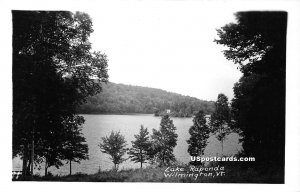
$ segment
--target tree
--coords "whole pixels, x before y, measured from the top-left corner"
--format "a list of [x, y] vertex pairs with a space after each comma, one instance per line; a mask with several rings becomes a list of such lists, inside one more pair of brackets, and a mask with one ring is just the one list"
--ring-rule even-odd
[[212, 129], [212, 131], [215, 135], [216, 133], [216, 138], [221, 142], [222, 152], [222, 156], [223, 154], [223, 144], [226, 137], [231, 131], [231, 127], [230, 126], [231, 122], [230, 113], [230, 109], [228, 103], [228, 98], [222, 93], [218, 95], [218, 98], [215, 104], [215, 110], [211, 116], [210, 124]]
[[243, 135], [243, 146], [245, 155], [250, 156], [255, 156], [256, 159], [255, 164], [271, 168], [275, 171], [284, 174], [285, 140], [285, 96], [286, 44], [287, 12], [240, 12], [236, 14], [237, 22], [228, 24], [218, 30], [219, 39], [214, 41], [219, 44], [226, 46], [228, 49], [223, 52], [226, 58], [235, 62], [239, 67], [243, 75], [234, 87], [234, 97], [232, 101], [232, 112], [235, 123], [234, 126], [240, 129]]
[[135, 139], [135, 141], [132, 141], [132, 147], [129, 151], [128, 153], [130, 156], [128, 157], [132, 159], [131, 160], [137, 163], [140, 162], [142, 169], [142, 164], [147, 162], [147, 161], [149, 157], [149, 150], [151, 146], [151, 144], [149, 138], [149, 134], [148, 130], [141, 125], [140, 131], [138, 135], [134, 135]]
[[127, 144], [126, 143], [124, 136], [119, 133], [121, 132], [116, 132], [112, 131], [109, 137], [102, 137], [102, 142], [100, 142], [99, 146], [101, 150], [101, 152], [105, 153], [111, 156], [111, 160], [113, 161], [115, 170], [117, 170], [119, 164], [127, 160], [128, 159], [123, 158], [127, 150], [126, 147]]
[[164, 115], [161, 120], [160, 126], [160, 130], [153, 129], [152, 139], [152, 143], [153, 143], [151, 155], [153, 159], [154, 159], [162, 166], [170, 164], [171, 161], [175, 161], [175, 157], [173, 153], [174, 147], [175, 147], [177, 143], [177, 139], [178, 135], [176, 133], [176, 128], [173, 123], [173, 122], [168, 115]]
[[[189, 130], [189, 134], [191, 135], [189, 140], [187, 140], [188, 146], [188, 151], [191, 156], [200, 156], [204, 154], [205, 147], [207, 146], [207, 140], [209, 137], [209, 135], [210, 131], [206, 121], [204, 112], [200, 110], [195, 116], [193, 119], [193, 124], [190, 128]], [[197, 164], [196, 160], [195, 162], [192, 162], [192, 164]]]
[[65, 121], [65, 126], [67, 130], [65, 133], [65, 142], [63, 145], [62, 155], [64, 159], [69, 161], [70, 171], [70, 176], [72, 173], [72, 161], [79, 163], [80, 163], [81, 160], [85, 160], [89, 158], [88, 155], [88, 145], [85, 143], [86, 141], [82, 134], [82, 128], [78, 126], [83, 125], [84, 121], [85, 121], [83, 117], [79, 116], [74, 116], [73, 120], [69, 120]]
[[29, 174], [29, 168], [31, 164], [31, 175], [33, 172], [33, 164], [41, 159], [45, 160], [49, 166], [53, 165], [60, 166], [61, 154], [61, 149], [65, 142], [63, 134], [67, 130], [65, 126], [67, 120], [72, 120], [77, 111], [77, 107], [85, 102], [87, 97], [101, 92], [102, 83], [106, 83], [108, 78], [107, 71], [107, 62], [106, 55], [99, 52], [91, 52], [91, 44], [88, 40], [89, 35], [93, 32], [91, 19], [87, 14], [78, 12], [74, 14], [70, 12], [62, 11], [13, 11], [13, 120], [13, 157], [19, 155], [23, 160], [23, 174]]

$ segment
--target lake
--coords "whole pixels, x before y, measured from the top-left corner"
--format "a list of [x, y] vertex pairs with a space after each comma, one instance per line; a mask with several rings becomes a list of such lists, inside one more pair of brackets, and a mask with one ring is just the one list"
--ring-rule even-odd
[[[98, 145], [102, 137], [109, 135], [113, 131], [120, 131], [121, 134], [124, 135], [128, 145], [127, 147], [131, 147], [131, 143], [134, 139], [134, 134], [138, 134], [141, 125], [147, 128], [150, 134], [152, 134], [152, 128], [159, 129], [161, 117], [156, 117], [151, 114], [135, 114], [133, 115], [83, 115], [86, 121], [83, 127], [83, 133], [86, 138], [87, 143], [89, 147], [89, 160], [84, 160], [79, 164], [72, 161], [72, 173], [81, 172], [91, 174], [96, 173], [99, 169], [104, 170], [108, 170], [112, 168], [113, 164], [109, 158], [109, 156], [101, 152]], [[173, 122], [177, 129], [178, 138], [177, 145], [174, 150], [174, 153], [177, 160], [184, 163], [189, 163], [190, 157], [187, 151], [188, 147], [187, 142], [190, 136], [188, 131], [192, 124], [192, 118], [178, 118], [172, 117]], [[235, 154], [242, 149], [241, 144], [238, 143], [239, 135], [235, 133], [231, 133], [224, 142], [224, 150], [223, 154], [226, 155]], [[217, 154], [221, 154], [221, 144], [212, 134], [208, 140], [208, 144], [205, 150], [205, 156], [216, 156]], [[66, 164], [58, 169], [51, 167], [47, 170], [56, 175], [64, 175], [69, 174], [69, 164]], [[128, 160], [119, 165], [119, 169], [139, 168], [141, 164], [132, 162], [131, 160]], [[18, 158], [13, 158], [13, 170], [22, 170], [22, 161]], [[36, 167], [34, 172], [44, 176], [44, 166], [43, 164], [39, 171]]]

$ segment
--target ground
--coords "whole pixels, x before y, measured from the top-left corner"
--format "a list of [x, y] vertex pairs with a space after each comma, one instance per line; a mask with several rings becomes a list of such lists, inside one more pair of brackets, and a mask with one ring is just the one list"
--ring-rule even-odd
[[[198, 174], [197, 179], [192, 175], [188, 176], [180, 173], [183, 173], [175, 169], [179, 166], [161, 167], [149, 167], [142, 169], [134, 169], [114, 171], [115, 170], [107, 171], [100, 171], [94, 174], [86, 174], [78, 173], [73, 175], [63, 176], [55, 176], [51, 175], [46, 177], [42, 176], [37, 176], [21, 178], [18, 180], [33, 181], [56, 181], [75, 182], [73, 181], [82, 182], [165, 182], [188, 183], [284, 183], [283, 175], [275, 170], [265, 169], [256, 170], [252, 168], [247, 168], [240, 166], [234, 166], [232, 163], [231, 165], [227, 163], [222, 165], [214, 165], [214, 166], [201, 171], [200, 167], [196, 167], [191, 173]], [[187, 170], [191, 171], [190, 166], [188, 165], [180, 165], [179, 168], [183, 168]], [[223, 167], [224, 174], [220, 174], [222, 171], [221, 167]], [[167, 173], [173, 175], [169, 177], [166, 176]], [[213, 174], [207, 174], [211, 172]]]

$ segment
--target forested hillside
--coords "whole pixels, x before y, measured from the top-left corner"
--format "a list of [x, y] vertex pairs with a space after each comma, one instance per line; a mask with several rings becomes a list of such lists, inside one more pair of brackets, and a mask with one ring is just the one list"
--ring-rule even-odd
[[190, 116], [197, 111], [202, 110], [207, 114], [213, 113], [214, 107], [214, 101], [208, 101], [200, 100], [196, 98], [168, 92], [160, 89], [151, 88], [138, 86], [134, 86], [121, 84], [112, 83], [110, 82], [103, 86], [103, 91], [99, 94], [88, 98], [87, 103], [81, 106], [78, 110], [79, 113], [83, 113], [87, 114], [92, 113], [154, 113], [157, 115], [161, 114], [169, 110], [171, 116], [178, 116], [182, 117], [186, 116]]

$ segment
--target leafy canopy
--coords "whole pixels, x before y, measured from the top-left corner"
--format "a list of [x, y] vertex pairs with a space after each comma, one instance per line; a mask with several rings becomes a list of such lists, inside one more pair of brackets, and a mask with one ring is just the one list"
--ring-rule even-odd
[[207, 124], [207, 122], [205, 118], [205, 115], [203, 111], [199, 111], [195, 116], [193, 119], [193, 124], [190, 128], [189, 130], [190, 138], [191, 139], [187, 140], [188, 146], [188, 151], [191, 156], [200, 156], [204, 154], [205, 147], [207, 146], [207, 139], [209, 138], [210, 130]]
[[101, 138], [102, 141], [100, 142], [99, 146], [102, 152], [107, 154], [110, 155], [110, 159], [112, 160], [114, 164], [116, 169], [117, 169], [117, 165], [118, 165], [126, 160], [123, 156], [124, 156], [127, 150], [126, 147], [127, 145], [124, 136], [119, 133], [121, 132], [116, 132], [112, 131], [110, 135]]
[[[87, 14], [78, 12], [74, 14], [66, 11], [12, 11], [13, 17], [13, 156], [20, 155], [23, 160], [23, 167], [27, 167], [30, 163], [29, 159], [33, 141], [35, 148], [35, 160], [45, 159], [49, 165], [59, 166], [63, 163], [59, 161], [65, 158], [65, 146], [70, 138], [66, 137], [66, 133], [74, 134], [73, 139], [78, 138], [77, 144], [83, 142], [82, 137], [78, 135], [79, 128], [82, 122], [76, 114], [77, 107], [81, 104], [85, 102], [87, 97], [99, 93], [102, 87], [101, 83], [107, 82], [108, 78], [107, 69], [107, 59], [105, 54], [91, 51], [91, 44], [88, 39], [90, 35], [93, 31], [91, 18]], [[80, 151], [85, 153], [85, 150]]]
[[255, 156], [256, 160], [255, 165], [264, 165], [279, 172], [283, 175], [284, 169], [285, 133], [285, 81], [286, 53], [286, 44], [287, 12], [238, 12], [236, 15], [236, 23], [230, 23], [218, 30], [219, 39], [214, 41], [219, 44], [224, 45], [227, 49], [223, 51], [226, 58], [233, 61], [238, 64], [243, 75], [239, 81], [234, 85], [234, 97], [232, 101], [232, 117], [234, 121], [233, 127], [240, 129], [243, 136], [243, 147], [245, 155]]
[[132, 141], [132, 147], [129, 151], [128, 154], [130, 155], [129, 158], [131, 158], [131, 161], [138, 162], [142, 163], [141, 164], [141, 168], [143, 163], [146, 163], [149, 158], [149, 152], [151, 145], [149, 134], [148, 130], [141, 125], [140, 131], [139, 134], [135, 135], [134, 134], [135, 139], [136, 140]]
[[173, 122], [168, 115], [166, 115], [162, 117], [159, 130], [153, 129], [152, 140], [153, 145], [152, 146], [152, 158], [153, 158], [162, 166], [170, 164], [173, 161], [175, 161], [175, 157], [173, 153], [174, 148], [177, 144], [177, 140], [178, 136], [176, 132], [176, 128], [173, 123]]

